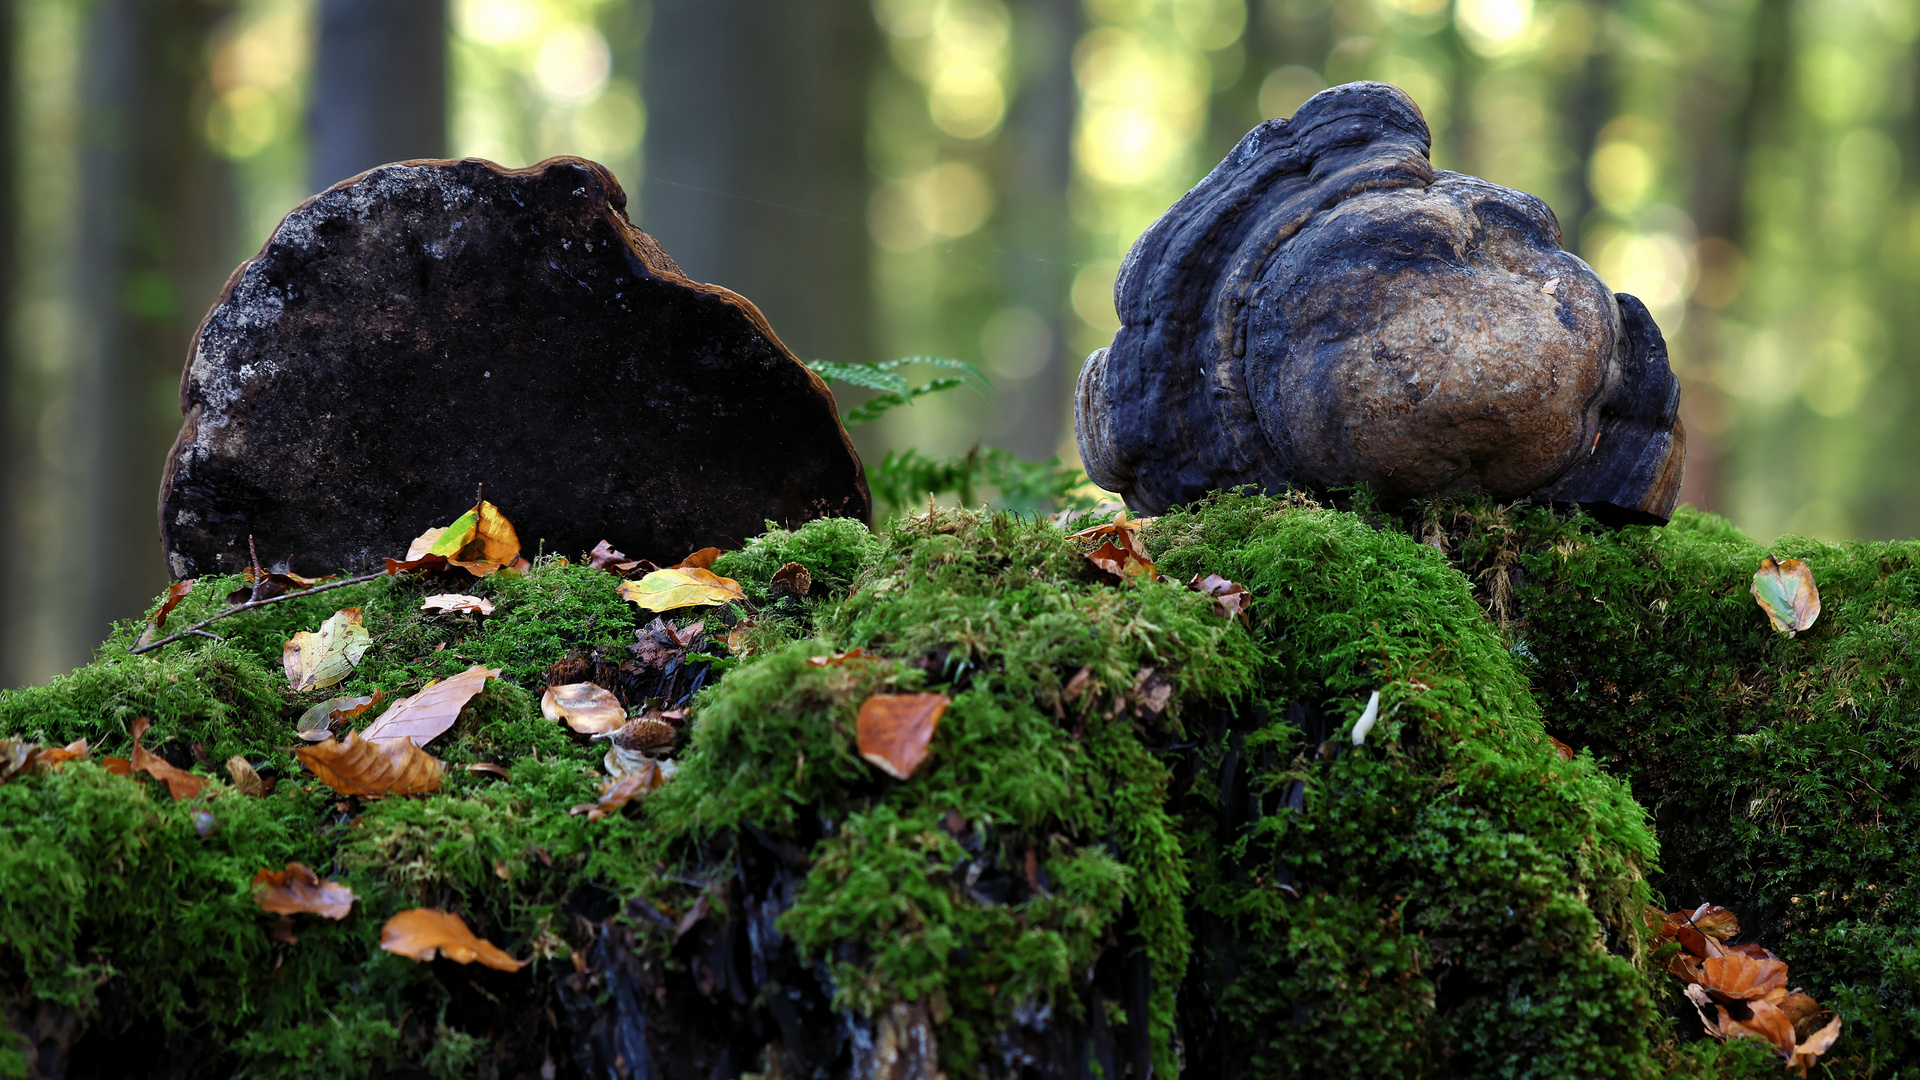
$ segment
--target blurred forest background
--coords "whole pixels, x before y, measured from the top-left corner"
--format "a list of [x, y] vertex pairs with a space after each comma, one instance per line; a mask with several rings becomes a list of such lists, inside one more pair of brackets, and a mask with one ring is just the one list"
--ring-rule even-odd
[[851, 361], [932, 353], [977, 362], [995, 382], [992, 396], [944, 393], [860, 430], [863, 454], [909, 446], [951, 455], [978, 443], [1073, 462], [1070, 389], [1081, 359], [1113, 333], [1112, 277], [1131, 240], [1260, 119], [1287, 115], [1322, 86], [1367, 77], [1398, 83], [1432, 123], [1436, 163], [1540, 194], [1558, 213], [1567, 241], [1612, 287], [1644, 298], [1671, 341], [1690, 441], [1685, 500], [1726, 515], [1761, 540], [1789, 530], [1832, 540], [1920, 535], [1920, 336], [1910, 295], [1920, 280], [1920, 113], [1915, 110], [1917, 0], [0, 0], [0, 291], [0, 414], [5, 416], [0, 512], [13, 565], [0, 580], [0, 686], [40, 680], [85, 660], [113, 618], [135, 617], [164, 582], [153, 506], [163, 457], [179, 425], [178, 378], [191, 334], [229, 273], [301, 199], [365, 168], [397, 158], [476, 155], [514, 166], [569, 152], [606, 162], [630, 191], [630, 212], [693, 276], [744, 292], [801, 357]]

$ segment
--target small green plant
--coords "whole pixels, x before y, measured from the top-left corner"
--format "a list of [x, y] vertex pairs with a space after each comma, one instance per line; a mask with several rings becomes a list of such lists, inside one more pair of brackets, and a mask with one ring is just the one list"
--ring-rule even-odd
[[[869, 490], [896, 512], [910, 509], [930, 498], [954, 494], [962, 506], [975, 506], [984, 487], [996, 490], [995, 508], [1028, 511], [1044, 509], [1091, 509], [1100, 500], [1083, 493], [1090, 482], [1083, 471], [1063, 466], [1057, 457], [1042, 461], [1028, 461], [1001, 449], [975, 446], [964, 454], [948, 458], [931, 458], [914, 449], [889, 452], [877, 467], [868, 469]], [[845, 364], [816, 360], [807, 365], [822, 378], [883, 392], [848, 411], [842, 419], [849, 428], [875, 419], [891, 409], [928, 395], [968, 385], [984, 395], [991, 389], [991, 381], [974, 366], [963, 361], [931, 356], [912, 356], [871, 364]], [[937, 378], [915, 388], [897, 370], [911, 364], [960, 371], [961, 376]]]

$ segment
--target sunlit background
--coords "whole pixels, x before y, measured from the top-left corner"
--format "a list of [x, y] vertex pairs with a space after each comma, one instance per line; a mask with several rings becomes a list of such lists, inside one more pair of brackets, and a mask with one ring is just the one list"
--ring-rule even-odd
[[[1397, 83], [1419, 102], [1434, 130], [1436, 163], [1540, 194], [1557, 212], [1567, 241], [1614, 288], [1643, 298], [1666, 332], [1681, 380], [1690, 454], [1684, 496], [1764, 540], [1789, 531], [1835, 540], [1920, 535], [1913, 306], [1905, 299], [1920, 277], [1920, 193], [1905, 162], [1919, 160], [1914, 0], [848, 0], [227, 0], [11, 0], [5, 43], [10, 245], [5, 514], [11, 557], [0, 591], [0, 685], [40, 680], [85, 659], [111, 618], [135, 616], [164, 580], [152, 507], [163, 454], [178, 424], [177, 378], [192, 330], [230, 272], [298, 201], [374, 161], [351, 157], [481, 156], [512, 166], [572, 153], [607, 163], [630, 192], [630, 213], [693, 275], [746, 293], [800, 356], [852, 362], [927, 353], [974, 361], [994, 380], [990, 398], [958, 390], [894, 412], [858, 436], [865, 455], [908, 446], [943, 455], [982, 445], [1073, 462], [1070, 388], [1081, 358], [1111, 337], [1113, 276], [1132, 239], [1251, 128], [1329, 85], [1367, 77]], [[413, 121], [401, 142], [327, 142], [354, 107]], [[405, 77], [375, 94], [338, 58], [372, 39]]]

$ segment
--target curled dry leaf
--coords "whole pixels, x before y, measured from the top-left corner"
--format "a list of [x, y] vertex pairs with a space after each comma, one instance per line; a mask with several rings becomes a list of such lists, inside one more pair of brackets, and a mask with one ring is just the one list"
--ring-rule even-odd
[[361, 733], [363, 739], [371, 743], [410, 739], [415, 745], [424, 745], [453, 726], [466, 704], [483, 689], [488, 680], [499, 677], [502, 670], [476, 665], [447, 679], [432, 681], [419, 692], [396, 702]]
[[417, 747], [410, 739], [402, 738], [377, 744], [366, 741], [356, 732], [349, 732], [343, 742], [328, 741], [295, 749], [295, 754], [315, 776], [338, 794], [369, 797], [431, 793], [441, 788], [445, 776], [442, 763]]
[[1110, 524], [1091, 527], [1072, 534], [1069, 538], [1093, 549], [1084, 553], [1089, 562], [1116, 581], [1129, 577], [1153, 578], [1155, 567], [1138, 535], [1143, 521], [1129, 520], [1124, 512]]
[[616, 778], [611, 778], [603, 784], [600, 796], [594, 803], [577, 805], [571, 808], [571, 814], [587, 814], [589, 821], [596, 821], [617, 812], [633, 799], [643, 796], [658, 788], [664, 782], [665, 776], [658, 763], [643, 758], [645, 765]]
[[616, 731], [592, 736], [597, 740], [606, 740], [610, 746], [602, 762], [610, 777], [619, 778], [656, 767], [657, 763], [649, 756], [649, 751], [671, 746], [677, 731], [665, 718], [665, 714], [635, 718]]
[[0, 784], [26, 771], [32, 764], [37, 754], [38, 745], [29, 740], [14, 738], [0, 739]]
[[283, 667], [295, 692], [332, 686], [344, 680], [361, 660], [371, 644], [371, 636], [363, 626], [359, 606], [338, 610], [314, 632], [302, 631], [296, 633], [283, 645]]
[[623, 553], [613, 549], [608, 541], [603, 540], [589, 553], [588, 562], [589, 568], [605, 570], [622, 576], [636, 569], [651, 571], [659, 568], [644, 559], [631, 559]]
[[310, 913], [337, 920], [345, 919], [356, 897], [348, 887], [332, 880], [321, 880], [304, 864], [292, 861], [281, 871], [262, 869], [257, 872], [252, 881], [256, 902], [263, 911], [278, 914]]
[[1739, 923], [1736, 915], [1728, 909], [1715, 905], [1703, 904], [1687, 917], [1694, 926], [1704, 934], [1723, 942], [1739, 932]]
[[152, 723], [147, 717], [139, 717], [132, 724], [130, 730], [132, 737], [131, 771], [144, 772], [165, 784], [175, 800], [192, 798], [201, 794], [207, 783], [207, 779], [175, 767], [141, 745], [142, 738]]
[[626, 714], [618, 699], [607, 690], [590, 681], [547, 687], [541, 702], [542, 715], [548, 720], [566, 723], [573, 731], [590, 735], [612, 732], [626, 722]]
[[520, 961], [485, 939], [478, 938], [458, 915], [431, 908], [419, 908], [398, 913], [388, 920], [382, 928], [381, 949], [422, 962], [431, 961], [437, 954], [461, 964], [477, 961], [487, 967], [510, 972], [518, 971], [531, 961]]
[[675, 568], [684, 569], [708, 569], [723, 553], [719, 548], [710, 546], [701, 549], [690, 554], [676, 564]]
[[118, 776], [129, 777], [133, 771], [131, 762], [127, 759], [115, 756], [105, 756], [100, 761], [101, 767], [110, 774]]
[[1821, 611], [1821, 600], [1810, 569], [1802, 560], [1793, 559], [1777, 562], [1768, 554], [1754, 575], [1750, 591], [1776, 631], [1791, 637], [1813, 626]]
[[808, 569], [798, 562], [789, 562], [780, 567], [773, 577], [770, 584], [770, 593], [775, 599], [790, 598], [804, 598], [810, 593], [812, 586], [812, 577]]
[[728, 631], [725, 642], [729, 655], [744, 659], [751, 654], [750, 639], [756, 620], [751, 617], [743, 617]]
[[1728, 953], [1722, 956], [1708, 958], [1702, 961], [1700, 985], [1716, 998], [1727, 1002], [1765, 998], [1775, 990], [1784, 992], [1788, 969], [1786, 963], [1776, 960], [1756, 960], [1741, 953]]
[[1797, 1043], [1789, 1055], [1788, 1065], [1798, 1070], [1803, 1078], [1817, 1059], [1833, 1046], [1841, 1032], [1842, 1019], [1835, 1015], [1826, 1025], [1803, 1041]]
[[1556, 754], [1564, 761], [1572, 761], [1576, 754], [1571, 746], [1551, 736], [1547, 736], [1548, 741]]
[[1746, 1003], [1749, 1014], [1745, 1019], [1735, 1018], [1724, 1005], [1717, 1008], [1718, 1024], [1722, 1038], [1755, 1038], [1771, 1043], [1784, 1056], [1791, 1056], [1796, 1044], [1792, 1023], [1772, 1004], [1764, 1000], [1753, 1000]]
[[718, 576], [708, 570], [697, 568], [670, 568], [652, 572], [637, 580], [622, 583], [617, 590], [621, 596], [647, 610], [663, 612], [691, 606], [717, 606], [746, 598], [736, 580]]
[[1239, 618], [1245, 621], [1248, 617], [1252, 595], [1244, 586], [1212, 573], [1203, 577], [1197, 574], [1187, 584], [1189, 588], [1213, 597], [1216, 610], [1223, 616], [1229, 619]]
[[465, 766], [467, 771], [474, 774], [485, 773], [496, 775], [505, 780], [511, 781], [509, 770], [495, 763], [489, 762], [475, 762]]
[[321, 742], [332, 738], [331, 729], [335, 723], [355, 719], [386, 698], [383, 691], [376, 691], [373, 695], [339, 697], [327, 700], [308, 709], [297, 722], [297, 733], [304, 741]]
[[227, 760], [225, 767], [233, 781], [236, 789], [242, 796], [257, 797], [264, 797], [267, 792], [265, 783], [244, 756], [236, 755]]
[[230, 606], [265, 600], [290, 592], [300, 591], [335, 579], [331, 577], [311, 578], [289, 572], [260, 571], [249, 565], [241, 571], [243, 586], [227, 595], [226, 602]]
[[450, 593], [442, 593], [426, 597], [423, 601], [421, 610], [431, 614], [449, 614], [454, 613], [475, 614], [484, 616], [493, 614], [494, 606], [491, 601], [466, 594]]
[[482, 577], [518, 562], [521, 546], [513, 527], [497, 506], [482, 499], [470, 510], [445, 529], [418, 555], [410, 548], [408, 559], [429, 555], [445, 556], [451, 565], [467, 569], [474, 577]]
[[191, 593], [196, 583], [194, 578], [171, 583], [160, 606], [150, 618], [135, 647], [145, 645], [155, 637], [164, 627], [168, 617], [174, 608]]
[[897, 695], [879, 694], [869, 697], [862, 705], [857, 716], [857, 745], [861, 757], [896, 779], [907, 780], [928, 755], [931, 740], [950, 701], [946, 695], [934, 693]]

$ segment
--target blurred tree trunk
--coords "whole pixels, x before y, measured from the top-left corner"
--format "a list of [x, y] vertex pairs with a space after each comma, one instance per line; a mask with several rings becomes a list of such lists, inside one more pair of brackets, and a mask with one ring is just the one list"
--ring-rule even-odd
[[312, 95], [308, 119], [311, 187], [315, 192], [378, 165], [400, 160], [443, 157], [446, 152], [446, 0], [320, 0]]
[[694, 280], [722, 285], [754, 301], [783, 341], [801, 358], [856, 362], [872, 360], [868, 235], [865, 222], [869, 183], [865, 151], [868, 89], [879, 35], [866, 0], [768, 4], [752, 0], [655, 0], [646, 49], [644, 91], [648, 115], [644, 156], [646, 172], [632, 215]]
[[[0, 523], [0, 535], [6, 536], [8, 550], [21, 551], [19, 537], [12, 535], [21, 519], [20, 494], [25, 486], [18, 474], [29, 457], [28, 434], [36, 428], [24, 411], [22, 398], [15, 386], [21, 379], [14, 342], [15, 312], [18, 304], [17, 277], [18, 262], [17, 235], [18, 196], [15, 182], [17, 138], [15, 80], [16, 12], [13, 0], [0, 0]], [[16, 655], [5, 635], [0, 635], [0, 687], [15, 685], [20, 681]], [[0, 610], [18, 616], [19, 590], [14, 573], [0, 574]]]
[[1071, 422], [1070, 394], [1081, 359], [1067, 354], [1066, 323], [1073, 268], [1067, 191], [1072, 169], [1071, 138], [1077, 100], [1071, 60], [1080, 30], [1079, 0], [1028, 0], [1013, 5], [1019, 86], [1005, 125], [1006, 165], [1001, 180], [1005, 255], [1000, 276], [1004, 303], [1028, 308], [1042, 317], [1049, 331], [1046, 358], [1038, 371], [1018, 388], [1003, 386], [994, 401], [1008, 450], [1032, 460], [1054, 457]]
[[179, 428], [178, 387], [191, 333], [219, 290], [228, 246], [229, 173], [209, 150], [204, 131], [208, 33], [231, 8], [231, 0], [99, 0], [87, 17], [85, 66], [80, 78], [80, 249], [75, 261], [75, 393], [63, 440], [77, 467], [76, 534], [60, 570], [75, 586], [73, 610], [37, 612], [37, 631], [66, 638], [59, 651], [71, 664], [84, 661], [115, 619], [137, 617], [166, 580], [153, 501], [165, 456]]

